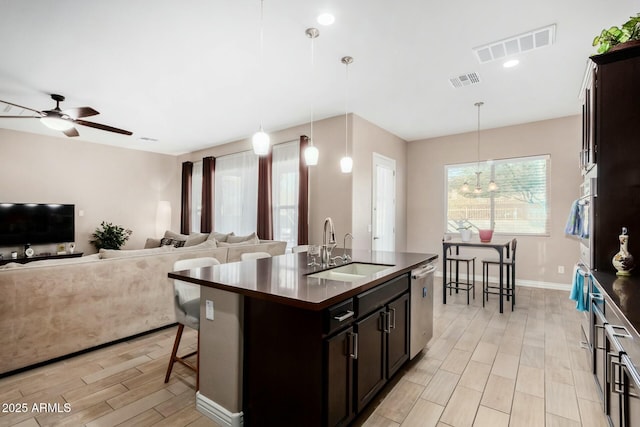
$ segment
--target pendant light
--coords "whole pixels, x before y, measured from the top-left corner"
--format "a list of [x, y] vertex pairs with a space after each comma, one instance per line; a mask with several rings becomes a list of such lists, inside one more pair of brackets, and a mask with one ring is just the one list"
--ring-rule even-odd
[[[314, 146], [313, 135], [314, 106], [313, 97], [312, 95], [311, 111], [310, 132], [309, 143], [304, 152], [305, 164], [308, 166], [312, 166], [317, 165], [319, 157], [319, 150]], [[313, 82], [314, 68], [314, 39], [319, 36], [319, 30], [315, 28], [308, 28], [305, 32], [306, 36], [311, 39], [311, 79]]]
[[351, 173], [353, 168], [353, 159], [349, 156], [348, 149], [348, 71], [349, 65], [353, 62], [353, 58], [349, 56], [346, 56], [341, 59], [341, 63], [345, 64], [346, 73], [345, 96], [345, 156], [341, 159], [340, 163], [341, 171], [346, 174]]
[[263, 6], [264, 0], [260, 0], [260, 34], [259, 38], [260, 42], [260, 63], [261, 67], [260, 74], [260, 126], [259, 131], [254, 134], [252, 138], [252, 144], [255, 155], [264, 156], [269, 153], [270, 145], [270, 138], [268, 134], [264, 132], [263, 127], [262, 120], [264, 112], [264, 83], [263, 79], [264, 69], [264, 57], [263, 16]]
[[[480, 176], [482, 172], [479, 170], [480, 156], [480, 109], [485, 103], [481, 101], [475, 103], [474, 106], [476, 106], [478, 111], [477, 114], [477, 163], [476, 165], [477, 169], [475, 173], [476, 177], [476, 184], [473, 190], [473, 194], [481, 194], [483, 191], [480, 185]], [[499, 188], [493, 179], [488, 183], [488, 189], [491, 193], [495, 191]], [[470, 187], [468, 182], [466, 179], [461, 188], [461, 192], [466, 193], [470, 192]]]

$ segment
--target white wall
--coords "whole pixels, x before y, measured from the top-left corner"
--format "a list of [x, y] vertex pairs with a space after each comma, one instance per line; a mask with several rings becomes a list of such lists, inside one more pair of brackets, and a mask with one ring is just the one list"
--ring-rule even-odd
[[[480, 159], [496, 159], [543, 154], [551, 154], [550, 185], [550, 235], [538, 237], [518, 236], [517, 267], [518, 278], [527, 280], [567, 284], [571, 283], [571, 271], [579, 255], [577, 241], [564, 235], [564, 228], [572, 202], [579, 196], [580, 175], [578, 161], [581, 139], [581, 116], [572, 116], [482, 131]], [[408, 146], [407, 227], [407, 251], [442, 253], [441, 242], [445, 227], [444, 165], [476, 161], [476, 132], [410, 142]], [[565, 267], [565, 274], [559, 274], [557, 268], [561, 265]], [[481, 250], [477, 252], [479, 258], [490, 255]]]
[[[103, 220], [131, 229], [133, 233], [125, 248], [142, 248], [147, 237], [155, 237], [155, 222], [157, 202], [161, 200], [170, 200], [172, 207], [172, 229], [179, 229], [180, 170], [176, 157], [91, 143], [71, 138], [65, 139], [0, 129], [0, 202], [29, 203], [61, 203], [76, 204], [75, 222], [77, 251], [93, 253], [96, 249], [89, 244], [90, 236]], [[55, 251], [55, 246], [47, 247], [34, 246], [36, 252]], [[0, 252], [7, 258], [11, 248], [0, 248]], [[78, 216], [80, 210], [84, 211], [84, 216]]]

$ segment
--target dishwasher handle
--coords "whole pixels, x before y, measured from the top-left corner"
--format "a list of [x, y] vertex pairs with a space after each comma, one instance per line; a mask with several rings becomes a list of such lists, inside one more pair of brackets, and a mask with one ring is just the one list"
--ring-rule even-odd
[[414, 280], [418, 280], [423, 279], [428, 275], [432, 273], [436, 270], [436, 266], [433, 264], [428, 264], [420, 269], [416, 270], [413, 271], [411, 277]]

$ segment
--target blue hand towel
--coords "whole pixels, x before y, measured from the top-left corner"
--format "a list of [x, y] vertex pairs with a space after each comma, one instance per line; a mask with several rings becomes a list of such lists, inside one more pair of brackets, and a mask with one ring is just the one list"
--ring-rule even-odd
[[579, 200], [575, 200], [572, 204], [565, 228], [565, 234], [570, 235], [579, 236], [583, 227], [582, 226], [581, 210], [580, 207]]
[[580, 272], [578, 266], [574, 266], [573, 282], [572, 287], [570, 295], [570, 299], [577, 301], [576, 306], [577, 311], [587, 311], [588, 307], [585, 302], [584, 287], [584, 282], [585, 278]]

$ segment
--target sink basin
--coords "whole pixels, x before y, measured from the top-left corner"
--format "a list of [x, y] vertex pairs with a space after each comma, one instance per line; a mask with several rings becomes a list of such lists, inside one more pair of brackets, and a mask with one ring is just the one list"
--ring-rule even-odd
[[388, 269], [391, 265], [357, 263], [351, 263], [346, 265], [315, 273], [309, 274], [307, 276], [321, 279], [325, 279], [348, 282], [356, 281], [372, 275], [383, 270]]

